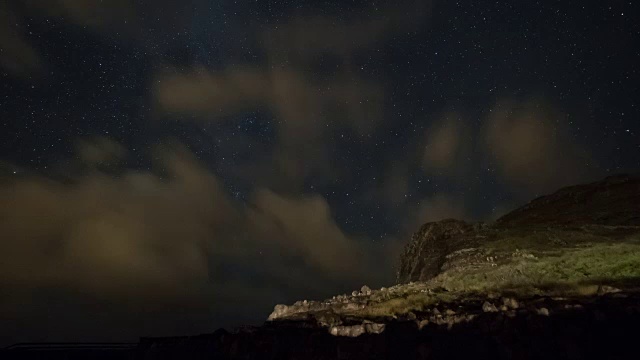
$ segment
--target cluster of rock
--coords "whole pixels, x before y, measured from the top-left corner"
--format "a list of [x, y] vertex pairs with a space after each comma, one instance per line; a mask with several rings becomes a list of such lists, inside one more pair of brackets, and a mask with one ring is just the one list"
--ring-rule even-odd
[[378, 334], [382, 333], [385, 329], [386, 325], [365, 320], [362, 324], [356, 325], [345, 325], [333, 326], [329, 328], [329, 333], [334, 336], [339, 336], [356, 337], [366, 333], [369, 334]]
[[525, 301], [508, 297], [475, 301], [458, 309], [454, 304], [432, 308], [426, 313], [378, 324], [371, 323], [335, 326], [328, 329], [304, 325], [300, 322], [272, 321], [260, 327], [231, 332], [219, 331], [213, 334], [192, 337], [143, 339], [131, 358], [158, 359], [208, 358], [223, 359], [451, 359], [490, 358], [545, 359], [553, 358], [574, 359], [618, 359], [635, 358], [637, 335], [636, 326], [640, 318], [640, 294], [619, 292], [586, 299], [532, 298]]
[[[364, 285], [360, 291], [354, 290], [350, 296], [346, 294], [338, 295], [323, 301], [310, 301], [306, 300], [298, 301], [291, 305], [279, 304], [275, 306], [273, 312], [268, 316], [268, 321], [286, 318], [292, 319], [301, 314], [307, 317], [311, 314], [318, 314], [330, 311], [330, 312], [351, 311], [364, 308], [373, 292], [368, 286]], [[384, 292], [386, 288], [382, 288], [379, 292]]]

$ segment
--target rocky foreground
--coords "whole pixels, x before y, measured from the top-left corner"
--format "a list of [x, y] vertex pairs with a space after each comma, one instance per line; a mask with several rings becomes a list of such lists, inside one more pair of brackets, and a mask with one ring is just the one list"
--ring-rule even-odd
[[640, 175], [611, 177], [595, 183], [564, 188], [553, 194], [539, 198], [491, 223], [467, 223], [456, 219], [424, 224], [408, 243], [400, 260], [397, 275], [398, 285], [374, 290], [366, 287], [321, 301], [302, 300], [290, 305], [277, 305], [264, 325], [192, 337], [144, 339], [134, 347], [118, 353], [120, 357], [154, 359], [210, 358], [223, 359], [389, 359], [510, 358], [525, 359], [637, 358], [638, 325], [640, 318]]
[[533, 304], [550, 302], [554, 308], [572, 305], [557, 299], [571, 299], [579, 306], [589, 306], [596, 298], [612, 293], [621, 298], [634, 296], [640, 275], [640, 176], [609, 177], [596, 183], [565, 188], [551, 195], [539, 198], [491, 223], [469, 223], [453, 219], [424, 224], [412, 237], [401, 257], [397, 275], [398, 286], [373, 290], [367, 287], [322, 301], [300, 301], [292, 305], [277, 305], [268, 320], [274, 322], [286, 320], [311, 322], [337, 336], [358, 336], [364, 333], [377, 334], [382, 332], [386, 324], [395, 321], [414, 321], [420, 329], [426, 324], [446, 325], [450, 328], [460, 323], [471, 322], [481, 313], [501, 311], [511, 318], [521, 313], [549, 315], [550, 309]]

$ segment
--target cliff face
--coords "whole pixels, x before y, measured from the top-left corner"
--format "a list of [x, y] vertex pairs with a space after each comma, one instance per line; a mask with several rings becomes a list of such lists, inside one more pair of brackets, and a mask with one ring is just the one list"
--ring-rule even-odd
[[412, 237], [410, 241], [406, 246], [400, 260], [400, 264], [397, 275], [397, 283], [406, 283], [412, 281], [424, 281], [434, 277], [439, 273], [447, 255], [456, 247], [455, 240], [466, 239], [469, 243], [473, 240], [468, 238], [467, 234], [474, 231], [474, 226], [463, 221], [450, 219], [437, 222], [428, 223], [422, 226]]

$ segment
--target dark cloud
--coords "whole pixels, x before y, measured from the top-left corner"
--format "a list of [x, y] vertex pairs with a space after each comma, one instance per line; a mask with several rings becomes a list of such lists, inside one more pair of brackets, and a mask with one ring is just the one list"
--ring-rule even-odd
[[26, 76], [32, 73], [39, 71], [42, 65], [42, 60], [40, 55], [31, 42], [27, 39], [25, 27], [21, 18], [14, 9], [9, 6], [9, 3], [3, 2], [0, 5], [0, 67], [13, 74], [20, 76]]
[[284, 69], [263, 69], [259, 67], [235, 67], [217, 72], [209, 71], [202, 68], [185, 73], [165, 72], [156, 79], [154, 93], [160, 110], [167, 113], [194, 114], [201, 120], [224, 120], [226, 115], [248, 110], [267, 109], [275, 116], [278, 130], [278, 147], [273, 155], [273, 166], [280, 170], [281, 179], [289, 179], [298, 183], [314, 172], [332, 173], [327, 138], [336, 128], [349, 129], [355, 133], [363, 135], [370, 134], [381, 120], [382, 112], [383, 91], [379, 84], [356, 76], [335, 78], [331, 80], [319, 82], [311, 80], [304, 72]]
[[126, 28], [133, 24], [135, 19], [133, 1], [123, 0], [100, 2], [85, 0], [56, 0], [48, 1], [26, 0], [17, 0], [10, 2], [1, 2], [0, 7], [0, 66], [10, 73], [22, 77], [26, 77], [40, 73], [45, 61], [33, 41], [29, 39], [31, 32], [27, 30], [26, 19], [31, 17], [42, 18], [49, 17], [66, 21], [92, 30], [103, 31], [113, 31]]
[[[139, 47], [160, 48], [162, 43], [169, 43], [170, 38], [175, 39], [175, 34], [187, 26], [192, 4], [161, 0], [153, 1], [112, 0], [108, 1], [80, 0], [52, 0], [48, 1], [32, 0], [17, 0], [0, 3], [0, 67], [15, 76], [26, 77], [41, 74], [48, 61], [41, 54], [35, 37], [41, 38], [42, 34], [32, 32], [27, 29], [29, 23], [40, 25], [45, 19], [79, 28], [83, 31], [109, 36], [113, 39], [130, 40]], [[148, 41], [149, 33], [153, 34], [153, 41]]]
[[414, 231], [420, 227], [423, 223], [438, 221], [452, 218], [466, 220], [471, 220], [469, 215], [465, 207], [464, 199], [460, 196], [444, 193], [438, 193], [423, 199], [418, 204], [417, 208], [414, 213], [416, 214], [416, 219], [410, 227], [410, 231]]
[[375, 46], [387, 41], [395, 35], [416, 31], [425, 24], [430, 15], [432, 5], [430, 0], [417, 1], [410, 0], [399, 4], [387, 1], [344, 14], [334, 16], [300, 12], [294, 15], [284, 23], [280, 23], [264, 32], [262, 36], [264, 45], [269, 51], [272, 62], [279, 62], [293, 56], [295, 62], [308, 62], [327, 52], [348, 63], [355, 53]]
[[48, 1], [30, 0], [21, 0], [22, 6], [28, 14], [34, 14], [51, 17], [60, 18], [78, 25], [83, 26], [102, 31], [110, 31], [132, 25], [136, 18], [135, 2], [131, 0], [116, 0], [104, 1], [82, 0], [52, 0]]
[[494, 175], [497, 182], [505, 185], [521, 199], [588, 178], [598, 166], [582, 145], [577, 142], [566, 125], [565, 116], [543, 99], [533, 98], [518, 100], [505, 98], [488, 107], [479, 127], [474, 128], [463, 113], [447, 112], [442, 115], [437, 115], [428, 128], [422, 141], [422, 166], [426, 174], [455, 179], [462, 183], [469, 179], [478, 179], [484, 173], [488, 172]]
[[127, 152], [124, 146], [116, 142], [109, 138], [103, 137], [96, 137], [98, 138], [86, 139], [82, 139], [77, 142], [77, 154], [81, 163], [91, 167], [116, 165], [125, 159]]

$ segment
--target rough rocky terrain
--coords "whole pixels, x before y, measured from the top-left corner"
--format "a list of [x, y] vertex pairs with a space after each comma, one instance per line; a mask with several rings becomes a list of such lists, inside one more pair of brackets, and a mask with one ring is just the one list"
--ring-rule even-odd
[[539, 198], [491, 223], [469, 223], [453, 219], [424, 224], [410, 239], [400, 259], [397, 274], [398, 285], [379, 289], [362, 288], [321, 301], [302, 300], [290, 305], [277, 304], [264, 326], [192, 337], [145, 339], [127, 355], [133, 358], [167, 359], [174, 358], [268, 359], [379, 359], [518, 358], [528, 359], [633, 358], [640, 310], [640, 175], [621, 175], [590, 184], [569, 187]]
[[344, 294], [322, 301], [300, 301], [292, 305], [277, 305], [268, 321], [290, 320], [303, 321], [313, 320], [333, 334], [353, 336], [363, 332], [376, 333], [380, 329], [372, 324], [382, 324], [398, 319], [421, 321], [434, 321], [433, 312], [441, 313], [444, 305], [454, 316], [436, 318], [451, 325], [473, 317], [473, 312], [457, 310], [468, 308], [468, 304], [483, 303], [482, 299], [514, 299], [570, 297], [580, 301], [609, 292], [635, 292], [637, 281], [640, 277], [640, 175], [621, 175], [590, 184], [568, 187], [548, 196], [541, 197], [491, 223], [469, 223], [452, 219], [424, 224], [412, 237], [401, 256], [397, 274], [398, 285], [373, 291], [366, 286], [350, 294]]

